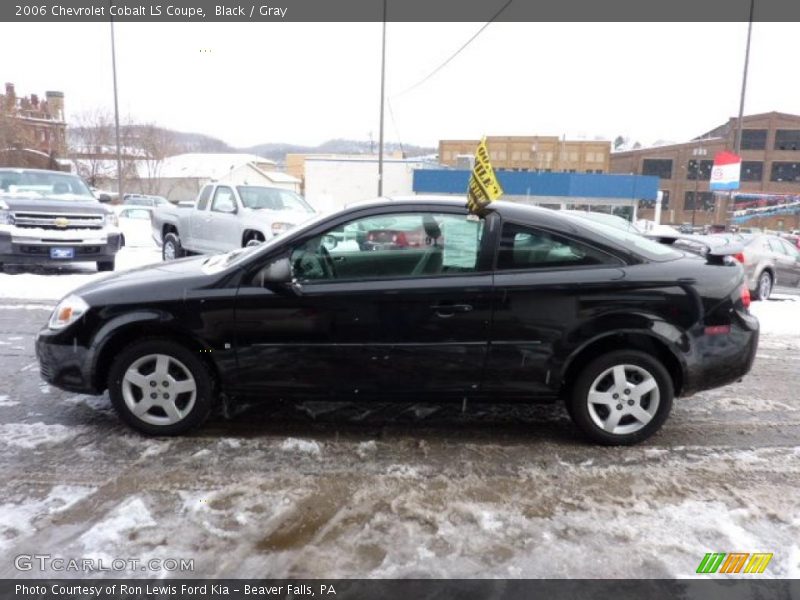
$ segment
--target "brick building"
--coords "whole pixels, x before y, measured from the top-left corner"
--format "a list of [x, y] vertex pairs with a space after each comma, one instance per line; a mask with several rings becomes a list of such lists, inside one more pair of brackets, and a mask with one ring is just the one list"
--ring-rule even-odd
[[[800, 200], [800, 115], [773, 112], [743, 116], [741, 151], [742, 162], [740, 190], [732, 194], [732, 205], [725, 194], [709, 192], [709, 182], [714, 156], [719, 150], [734, 150], [738, 118], [734, 118], [688, 142], [612, 153], [610, 163], [612, 173], [658, 175], [663, 196], [661, 221], [665, 223], [725, 224], [737, 219], [751, 206], [758, 205], [763, 212], [749, 215], [747, 225], [782, 230], [800, 228], [800, 209], [792, 209]], [[653, 219], [653, 206], [639, 210], [642, 218]]]
[[[595, 173], [609, 173], [610, 141], [565, 140], [554, 136], [487, 136], [487, 144], [493, 168], [503, 170], [540, 172]], [[439, 162], [445, 165], [465, 168], [475, 153], [479, 140], [440, 140], [439, 145]]]
[[66, 123], [64, 117], [64, 93], [57, 91], [46, 91], [44, 100], [34, 93], [27, 96], [17, 96], [14, 83], [5, 83], [5, 94], [0, 94], [0, 166], [36, 167], [41, 168], [59, 168], [56, 160], [66, 156], [67, 143], [66, 136]]

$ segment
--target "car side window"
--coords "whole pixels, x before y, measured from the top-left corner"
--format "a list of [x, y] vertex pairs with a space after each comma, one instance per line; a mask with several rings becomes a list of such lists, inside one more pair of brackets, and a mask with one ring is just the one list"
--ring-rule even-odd
[[606, 265], [619, 265], [620, 261], [611, 255], [587, 245], [557, 234], [511, 223], [507, 223], [503, 226], [497, 266], [498, 270], [567, 268]]
[[783, 246], [785, 253], [791, 257], [796, 259], [800, 258], [800, 251], [797, 247], [792, 245], [791, 243], [784, 239], [780, 240], [780, 241]]
[[206, 210], [211, 195], [212, 187], [213, 186], [207, 185], [202, 190], [198, 199], [196, 209], [199, 210]]
[[235, 212], [236, 207], [233, 192], [231, 188], [224, 186], [219, 186], [215, 192], [211, 207], [211, 211], [217, 212], [228, 213]]
[[293, 275], [299, 281], [330, 281], [442, 276], [453, 274], [475, 272], [478, 267], [478, 255], [484, 228], [484, 221], [463, 215], [426, 212], [389, 214], [359, 218], [337, 226], [295, 248], [291, 257]]
[[772, 251], [779, 254], [786, 254], [786, 252], [782, 245], [780, 240], [773, 238], [769, 238], [768, 243]]

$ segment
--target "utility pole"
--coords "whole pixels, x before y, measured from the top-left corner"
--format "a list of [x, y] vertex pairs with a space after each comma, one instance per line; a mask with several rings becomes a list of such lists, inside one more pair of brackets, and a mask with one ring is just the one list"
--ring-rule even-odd
[[123, 176], [121, 164], [120, 127], [119, 119], [118, 96], [115, 49], [115, 40], [114, 23], [113, 18], [110, 19], [111, 37], [112, 63], [115, 122], [116, 152], [117, 171], [118, 181], [118, 201], [122, 203], [123, 197]]
[[386, 20], [387, 0], [383, 0], [383, 17], [382, 40], [381, 69], [380, 111], [379, 138], [378, 175], [378, 196], [383, 196], [383, 165], [384, 143], [384, 107], [385, 85], [385, 66], [386, 44]]

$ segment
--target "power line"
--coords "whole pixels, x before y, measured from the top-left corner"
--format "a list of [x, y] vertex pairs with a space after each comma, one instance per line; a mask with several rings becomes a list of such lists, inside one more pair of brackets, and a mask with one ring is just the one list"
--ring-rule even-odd
[[430, 79], [446, 66], [468, 46], [493, 22], [506, 10], [513, 0], [508, 0], [482, 27], [448, 58], [425, 77], [416, 83], [397, 94], [391, 96], [394, 98], [401, 96], [415, 89], [426, 82]]

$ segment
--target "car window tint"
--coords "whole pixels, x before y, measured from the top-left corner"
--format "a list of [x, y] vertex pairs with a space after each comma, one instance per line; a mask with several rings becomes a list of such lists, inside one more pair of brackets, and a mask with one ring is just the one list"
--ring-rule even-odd
[[619, 260], [590, 246], [547, 231], [539, 230], [510, 223], [503, 225], [500, 250], [498, 257], [498, 270], [523, 269], [538, 269], [580, 267], [609, 264], [616, 265], [620, 264]]
[[205, 186], [202, 190], [197, 203], [197, 210], [205, 210], [208, 204], [211, 194], [212, 186]]
[[797, 247], [792, 245], [788, 240], [782, 239], [780, 241], [783, 246], [785, 253], [791, 257], [796, 258], [800, 257], [800, 251]]
[[436, 276], [477, 271], [480, 244], [483, 233], [483, 221], [462, 215], [431, 213], [403, 213], [367, 217], [342, 224], [310, 240], [294, 250], [292, 254], [292, 265], [295, 277], [301, 281], [381, 279]]

